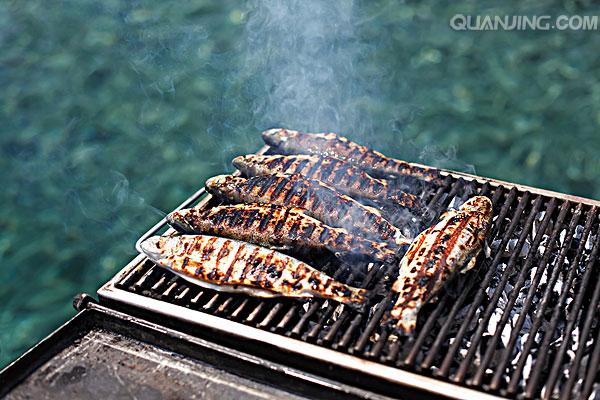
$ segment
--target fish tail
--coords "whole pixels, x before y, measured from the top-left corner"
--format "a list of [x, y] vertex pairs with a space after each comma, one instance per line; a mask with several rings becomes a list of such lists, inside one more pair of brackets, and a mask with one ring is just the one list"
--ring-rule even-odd
[[394, 241], [395, 245], [398, 247], [409, 246], [413, 241], [413, 240], [403, 236], [400, 236], [394, 239]]
[[361, 289], [355, 288], [352, 292], [350, 299], [352, 303], [356, 303], [361, 304], [365, 302], [366, 298], [367, 291], [365, 289]]
[[399, 336], [412, 336], [416, 328], [416, 321], [417, 323], [416, 317], [411, 317], [409, 318], [404, 318], [397, 321], [395, 326], [394, 333]]
[[412, 336], [416, 328], [417, 324], [417, 318], [420, 304], [415, 304], [409, 307], [408, 305], [401, 306], [399, 307], [397, 303], [392, 309], [391, 315], [395, 321], [395, 325], [394, 330], [397, 335], [402, 336]]
[[396, 257], [398, 256], [396, 252], [395, 248], [388, 243], [379, 243], [375, 242], [373, 245], [377, 251], [375, 254], [374, 258], [384, 263], [395, 264], [397, 261]]

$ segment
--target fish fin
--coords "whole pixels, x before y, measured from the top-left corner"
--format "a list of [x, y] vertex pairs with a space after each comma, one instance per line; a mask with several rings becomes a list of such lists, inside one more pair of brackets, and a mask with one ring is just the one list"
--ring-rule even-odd
[[289, 251], [293, 249], [293, 246], [289, 245], [275, 245], [269, 244], [267, 247], [273, 250], [278, 251]]
[[422, 303], [420, 301], [409, 308], [405, 306], [399, 305], [398, 300], [390, 312], [391, 319], [395, 322], [391, 332], [398, 336], [412, 336], [416, 328], [418, 313]]
[[411, 239], [403, 235], [394, 239], [394, 243], [399, 247], [405, 246], [409, 246], [413, 243], [414, 239]]
[[492, 248], [491, 250], [491, 248], [485, 240], [483, 245], [484, 247], [484, 253], [487, 258], [491, 257]]
[[394, 328], [393, 329], [393, 334], [400, 337], [404, 336], [405, 337], [412, 337], [416, 328], [416, 322], [417, 324], [416, 318], [412, 319], [402, 318], [404, 319], [397, 320]]
[[473, 268], [475, 267], [477, 260], [477, 255], [476, 253], [470, 260], [461, 271], [462, 274], [464, 274], [469, 271]]
[[287, 207], [291, 210], [290, 211], [305, 215], [311, 217], [307, 214], [307, 210], [304, 208], [299, 207], [295, 206], [290, 206], [292, 207]]
[[265, 289], [255, 287], [240, 285], [222, 285], [204, 281], [198, 278], [194, 278], [181, 272], [175, 270], [169, 267], [158, 264], [161, 267], [168, 270], [183, 279], [197, 286], [219, 292], [230, 293], [241, 293], [255, 297], [266, 298], [271, 298], [284, 296], [282, 294]]
[[368, 209], [373, 213], [380, 217], [382, 217], [381, 211], [378, 209], [372, 206], [366, 205], [363, 206]]
[[445, 219], [453, 216], [457, 214], [459, 212], [455, 209], [449, 209], [440, 215], [439, 220]]

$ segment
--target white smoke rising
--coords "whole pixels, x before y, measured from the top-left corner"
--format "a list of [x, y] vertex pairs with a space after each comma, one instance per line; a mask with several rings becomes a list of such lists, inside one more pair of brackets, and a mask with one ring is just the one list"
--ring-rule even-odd
[[[245, 37], [239, 47], [240, 67], [232, 71], [230, 88], [242, 87], [243, 100], [251, 107], [251, 123], [245, 123], [243, 135], [275, 127], [282, 127], [308, 132], [336, 132], [381, 151], [387, 155], [425, 163], [475, 173], [475, 168], [456, 159], [456, 147], [442, 148], [433, 143], [421, 144], [406, 134], [407, 128], [422, 116], [420, 111], [428, 106], [416, 103], [414, 82], [400, 78], [410, 60], [410, 49], [396, 57], [385, 57], [392, 47], [394, 32], [403, 29], [401, 23], [383, 28], [374, 36], [372, 26], [377, 15], [370, 14], [366, 4], [348, 0], [333, 1], [295, 0], [283, 1], [269, 0], [249, 2], [245, 16]], [[225, 99], [233, 107], [237, 106], [233, 99]], [[396, 59], [397, 65], [389, 64]]]
[[366, 111], [366, 98], [369, 93], [377, 92], [377, 82], [364, 79], [359, 73], [358, 64], [367, 57], [372, 46], [360, 42], [355, 30], [357, 26], [356, 8], [353, 1], [277, 1], [270, 0], [252, 2], [247, 17], [244, 57], [245, 66], [248, 70], [248, 89], [253, 97], [253, 110], [255, 126], [259, 131], [277, 125], [305, 131], [331, 131], [364, 135], [372, 131], [372, 125]]

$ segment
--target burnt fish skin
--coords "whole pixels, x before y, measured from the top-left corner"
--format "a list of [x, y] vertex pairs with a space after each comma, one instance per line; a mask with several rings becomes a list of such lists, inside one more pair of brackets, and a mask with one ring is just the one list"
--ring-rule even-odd
[[423, 212], [425, 208], [417, 196], [396, 189], [385, 180], [374, 178], [359, 168], [348, 163], [334, 158], [310, 155], [246, 155], [234, 158], [232, 163], [242, 174], [249, 177], [279, 173], [284, 174], [298, 174], [307, 179], [318, 180], [333, 187], [342, 193], [354, 198], [361, 198], [371, 200], [376, 202], [387, 201], [402, 208], [409, 209], [416, 212]]
[[338, 193], [334, 188], [319, 181], [305, 179], [299, 175], [290, 175], [274, 174], [270, 175], [252, 177], [247, 179], [230, 175], [222, 175], [211, 178], [205, 182], [205, 186], [208, 192], [222, 199], [237, 203], [263, 203], [302, 208], [306, 214], [315, 218], [331, 226], [344, 228], [353, 234], [361, 235], [371, 240], [390, 243], [396, 246], [410, 245], [411, 240], [405, 237], [400, 230], [384, 218], [379, 211], [371, 207], [365, 206], [348, 196]]
[[366, 291], [343, 284], [325, 274], [298, 260], [270, 249], [235, 240], [205, 235], [183, 235], [170, 237], [154, 236], [141, 243], [142, 251], [153, 261], [193, 283], [216, 290], [232, 292], [241, 292], [258, 297], [269, 297], [280, 296], [304, 298], [317, 296], [346, 304], [358, 305], [364, 302]]
[[393, 285], [392, 290], [398, 294], [398, 298], [390, 313], [391, 317], [396, 321], [397, 331], [402, 334], [410, 335], [415, 329], [419, 310], [428, 300], [432, 298], [455, 273], [464, 272], [474, 267], [477, 256], [483, 248], [483, 244], [492, 219], [493, 209], [489, 198], [482, 196], [475, 196], [467, 201], [457, 210], [451, 210], [442, 215], [437, 223], [417, 236], [400, 262], [399, 276]]
[[440, 184], [443, 180], [438, 171], [418, 164], [414, 164], [388, 157], [379, 152], [354, 142], [335, 133], [307, 133], [281, 128], [267, 130], [262, 133], [263, 140], [269, 145], [275, 147], [284, 154], [308, 154], [333, 157], [347, 162], [369, 171], [379, 173], [415, 177], [424, 181]]
[[395, 258], [395, 251], [386, 244], [367, 240], [351, 234], [342, 228], [334, 228], [305, 214], [302, 209], [286, 207], [270, 204], [238, 204], [218, 206], [208, 209], [185, 209], [173, 212], [167, 216], [167, 220], [175, 229], [187, 233], [216, 235], [244, 241], [279, 250], [294, 250], [304, 252], [329, 251], [337, 255], [361, 255], [377, 261], [390, 262]]

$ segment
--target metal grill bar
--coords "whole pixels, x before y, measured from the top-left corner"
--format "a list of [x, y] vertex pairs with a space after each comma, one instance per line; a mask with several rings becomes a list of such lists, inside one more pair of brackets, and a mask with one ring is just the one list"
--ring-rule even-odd
[[[510, 234], [504, 236], [498, 251], [488, 270], [485, 281], [481, 284], [475, 299], [471, 304], [468, 315], [464, 321], [470, 321], [474, 316], [476, 311], [483, 299], [485, 292], [491, 281], [500, 261], [501, 251], [508, 243], [510, 236], [519, 222], [519, 217], [524, 210], [529, 200], [529, 193], [525, 192], [520, 200], [516, 213], [517, 218], [514, 218], [509, 229]], [[452, 364], [455, 360], [454, 355], [457, 351], [467, 331], [468, 324], [463, 324], [460, 329], [452, 345], [446, 355], [437, 376], [448, 376]], [[534, 209], [530, 213], [526, 223], [526, 227], [530, 227], [537, 211], [541, 205], [541, 197], [538, 196]], [[527, 234], [528, 229], [523, 229], [521, 236], [514, 250], [513, 256], [519, 253]], [[497, 287], [492, 302], [496, 304], [501, 292]], [[505, 274], [504, 284], [500, 283], [498, 287], [504, 287], [509, 275]], [[478, 331], [483, 331], [483, 325], [488, 323], [486, 321], [479, 325]], [[491, 315], [486, 317], [489, 321]], [[473, 342], [472, 346], [478, 345]]]
[[[571, 363], [569, 371], [569, 377], [566, 383], [562, 388], [561, 399], [567, 399], [571, 397], [571, 393], [575, 380], [579, 376], [578, 371], [581, 367], [581, 363], [585, 346], [592, 324], [594, 321], [594, 316], [597, 312], [597, 307], [600, 296], [600, 279], [596, 279], [596, 283], [592, 299], [588, 307], [583, 328], [581, 332], [580, 346], [577, 349], [574, 360]], [[597, 259], [600, 247], [600, 235], [597, 236], [593, 251], [587, 269], [592, 270]], [[583, 309], [580, 314], [583, 316]]]
[[[421, 364], [421, 369], [427, 369], [431, 366], [443, 343], [446, 339], [448, 331], [454, 320], [454, 317], [466, 299], [475, 281], [470, 281], [468, 290], [463, 291], [461, 295], [456, 301], [451, 311], [427, 356]], [[513, 188], [509, 193], [500, 212], [491, 229], [491, 236], [495, 237], [500, 230], [503, 222], [516, 196], [517, 191]], [[480, 302], [483, 295], [483, 291], [489, 284], [492, 278], [494, 270], [490, 267], [481, 285], [474, 303]], [[501, 243], [499, 248], [503, 248], [507, 245], [510, 235], [517, 224], [516, 218], [509, 228], [509, 233]], [[471, 307], [465, 320], [468, 321], [473, 317], [476, 307]], [[498, 199], [501, 195], [502, 189], [498, 188], [494, 197], [497, 200], [492, 204], [496, 205]], [[517, 210], [516, 214], [519, 216], [525, 206], [525, 201]], [[459, 343], [455, 342], [454, 346], [458, 347]], [[427, 334], [427, 332], [422, 331], [421, 335]], [[457, 348], [449, 350], [455, 352]], [[465, 323], [465, 329], [467, 328]]]
[[[382, 364], [392, 365], [400, 376], [402, 370], [416, 371], [423, 375], [441, 378], [463, 385], [508, 396], [522, 394], [526, 397], [565, 398], [575, 395], [584, 398], [600, 387], [597, 364], [600, 360], [600, 321], [597, 312], [600, 295], [597, 261], [600, 237], [598, 211], [595, 203], [568, 196], [556, 196], [552, 193], [444, 171], [445, 178], [441, 186], [424, 185], [418, 195], [430, 208], [421, 225], [427, 226], [458, 197], [464, 199], [475, 193], [486, 195], [492, 199], [495, 217], [486, 242], [491, 245], [490, 252], [482, 256], [478, 268], [458, 278], [439, 294], [439, 299], [424, 307], [419, 317], [416, 335], [409, 338], [392, 335], [384, 317], [396, 296], [388, 290], [398, 271], [395, 265], [328, 262], [318, 267], [342, 282], [372, 290], [366, 313], [327, 300], [259, 299], [197, 287], [144, 259], [133, 262], [99, 291], [100, 298], [143, 304], [143, 298], [151, 298], [169, 306], [176, 303], [188, 322], [216, 316], [298, 343], [306, 342], [376, 362], [367, 373], [390, 376]], [[580, 339], [576, 347], [570, 342], [573, 329], [579, 329]], [[194, 199], [186, 201], [186, 207], [193, 204], [204, 194], [199, 191]], [[211, 206], [210, 197], [203, 197], [198, 206]], [[144, 238], [162, 229], [158, 224]], [[567, 358], [567, 350], [572, 348], [574, 356]], [[513, 328], [507, 336], [502, 335], [507, 328]], [[520, 348], [524, 334], [529, 335]], [[562, 276], [561, 290], [557, 285]], [[352, 368], [360, 371], [359, 363]]]
[[[509, 391], [518, 384], [518, 379], [521, 375], [536, 335], [542, 323], [544, 314], [553, 289], [555, 285], [567, 254], [572, 242], [574, 233], [581, 216], [583, 207], [580, 203], [576, 209], [570, 223], [561, 252], [553, 269], [552, 274], [541, 301], [537, 306], [537, 310], [530, 332], [529, 330], [528, 338], [523, 348], [510, 382]], [[509, 350], [513, 348], [518, 337], [517, 333], [514, 333], [501, 361], [497, 368], [490, 386], [494, 390], [498, 389], [502, 381], [511, 354]], [[521, 329], [523, 322], [521, 317], [527, 314], [523, 313], [519, 319], [519, 330]], [[589, 218], [587, 226], [591, 227], [591, 222], [594, 218]]]
[[[585, 378], [584, 382], [584, 386], [581, 397], [584, 399], [591, 398], [591, 394], [593, 387], [600, 365], [600, 330], [599, 328], [595, 340], [595, 344], [593, 353], [591, 358], [588, 364], [588, 369]], [[597, 390], [597, 394], [600, 394], [600, 384]]]
[[[526, 229], [523, 230], [507, 266], [503, 274], [501, 283], [495, 290], [494, 296], [487, 308], [483, 319], [480, 323], [474, 336], [471, 340], [471, 345], [455, 376], [451, 378], [455, 381], [463, 381], [473, 358], [483, 335], [484, 330], [496, 308], [499, 299], [505, 286], [513, 272], [517, 262], [517, 259], [523, 248], [523, 246], [528, 235], [542, 203], [542, 198], [538, 196], [535, 201], [534, 205], [526, 224]], [[542, 223], [542, 227], [538, 232], [535, 239], [534, 244], [530, 249], [527, 259], [528, 265], [532, 259], [532, 251], [537, 250], [555, 207], [555, 199], [552, 199], [546, 210], [546, 214]], [[521, 270], [518, 280], [518, 285], [523, 283], [524, 277], [524, 273], [528, 270], [527, 266]], [[514, 304], [516, 297], [511, 297], [506, 308], [511, 308]], [[500, 322], [501, 327], [505, 323], [508, 316], [505, 311]], [[499, 332], [493, 338], [497, 340]]]
[[[555, 330], [557, 325], [560, 313], [567, 297], [568, 291], [563, 289], [559, 299], [554, 308], [550, 323], [543, 341], [536, 364], [544, 366], [545, 362], [545, 358], [549, 351], [552, 334]], [[573, 265], [570, 270], [564, 287], [570, 287], [576, 275], [576, 267], [579, 263], [584, 253], [584, 249], [585, 243], [592, 228], [592, 224], [596, 218], [597, 209], [595, 206], [588, 216], [587, 220], [580, 243], [577, 249], [577, 254], [574, 260]], [[534, 368], [527, 385], [526, 392], [527, 397], [532, 397], [543, 368]], [[518, 376], [517, 371], [522, 370], [525, 363], [525, 353], [523, 353], [522, 358], [519, 365], [524, 364], [520, 368], [516, 370], [512, 377], [507, 392], [512, 393], [516, 392], [518, 383]], [[527, 340], [533, 341], [535, 334]], [[540, 309], [540, 312], [544, 311]]]
[[[504, 328], [510, 316], [509, 310], [513, 307], [517, 299], [519, 292], [525, 282], [525, 275], [530, 269], [534, 259], [534, 253], [538, 250], [543, 234], [550, 219], [549, 215], [543, 228], [539, 230], [536, 240], [528, 255], [526, 264], [521, 270], [517, 283], [511, 292], [511, 296], [506, 306], [504, 312], [488, 347], [475, 375], [471, 382], [473, 385], [481, 385], [486, 370], [496, 349], [496, 345]], [[541, 263], [537, 266], [537, 270], [530, 286], [522, 309], [516, 324], [513, 328], [511, 338], [507, 347], [510, 351], [505, 351], [504, 357], [507, 361], [518, 337], [528, 311], [533, 302], [533, 297], [539, 283], [547, 265], [550, 255], [556, 246], [555, 242], [559, 231], [562, 227], [562, 223], [569, 209], [569, 203], [565, 201], [561, 207], [560, 213], [545, 250]]]
[[[559, 349], [552, 367], [545, 389], [544, 399], [548, 399], [551, 398], [561, 367], [563, 357], [570, 342], [572, 332], [582, 305], [586, 289], [592, 275], [593, 265], [596, 261], [598, 246], [596, 241], [595, 251], [588, 264], [575, 301], [575, 304], [569, 312], [567, 320], [567, 326], [564, 331], [564, 339]], [[541, 371], [537, 373], [527, 385], [526, 393], [529, 397], [533, 397], [534, 393], [533, 390], [541, 372]], [[597, 234], [597, 235], [600, 240], [600, 235]]]
[[[388, 356], [383, 361], [392, 362], [397, 359], [396, 365], [400, 366], [407, 365], [413, 365], [420, 351], [418, 351], [440, 315], [445, 308], [450, 296], [446, 292], [432, 313], [431, 313], [416, 339], [411, 337], [404, 345], [405, 348], [412, 349], [403, 360], [398, 358], [400, 347], [402, 342], [394, 335], [390, 336], [388, 341], [391, 342]], [[447, 322], [450, 322], [458, 309], [458, 305], [462, 303], [467, 293], [471, 290], [474, 280], [467, 282], [468, 287], [463, 292], [446, 318]], [[503, 192], [502, 188], [498, 188], [492, 197], [493, 206], [497, 205], [500, 198]], [[491, 190], [491, 185], [486, 182], [481, 188], [478, 193], [480, 195], [488, 195]], [[445, 336], [445, 332], [441, 332], [437, 335], [440, 340]], [[492, 232], [496, 226], [496, 222], [493, 223]]]

